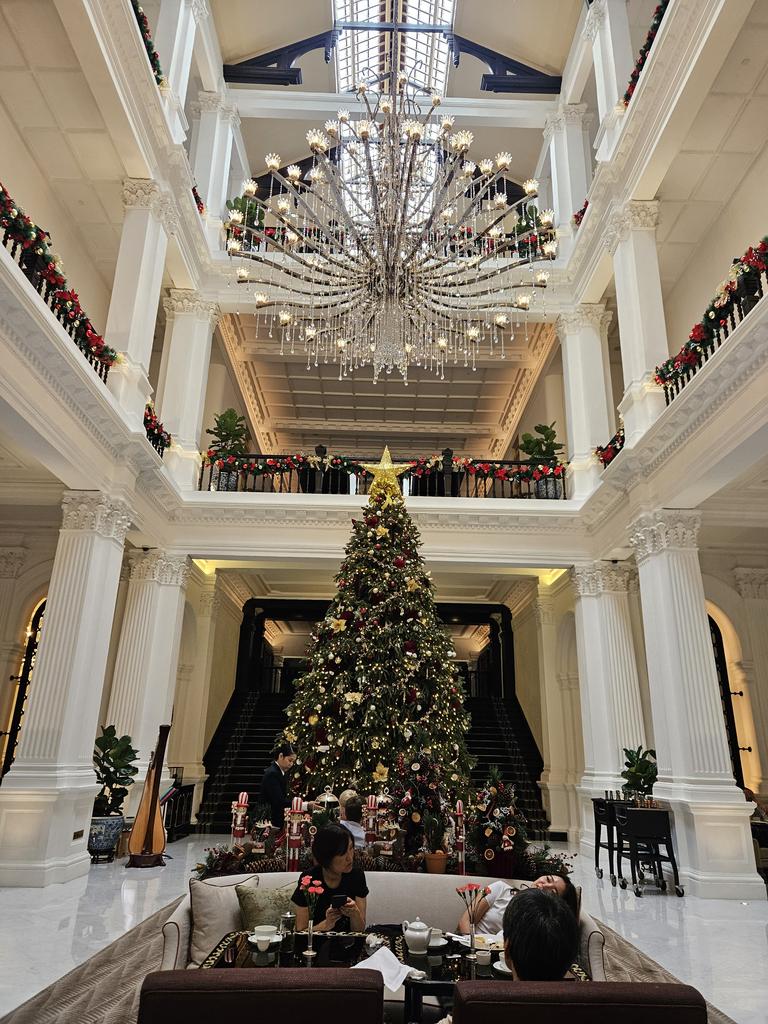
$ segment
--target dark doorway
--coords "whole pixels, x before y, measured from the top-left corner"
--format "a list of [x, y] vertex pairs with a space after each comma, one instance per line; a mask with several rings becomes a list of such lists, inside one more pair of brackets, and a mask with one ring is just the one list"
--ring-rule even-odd
[[744, 783], [739, 746], [734, 716], [731, 689], [729, 680], [722, 636], [719, 627], [712, 617], [708, 616], [709, 625], [713, 648], [716, 671], [719, 685], [722, 709], [725, 722], [727, 739], [734, 778], [738, 786], [743, 788]]
[[9, 727], [7, 732], [5, 749], [0, 777], [8, 772], [14, 760], [27, 698], [35, 663], [45, 610], [46, 601], [42, 601], [34, 613], [27, 632], [27, 640], [20, 675], [10, 677], [17, 687]]

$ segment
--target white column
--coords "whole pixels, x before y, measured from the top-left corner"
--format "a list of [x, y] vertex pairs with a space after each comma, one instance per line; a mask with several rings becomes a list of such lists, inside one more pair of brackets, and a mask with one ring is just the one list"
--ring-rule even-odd
[[609, 431], [611, 436], [616, 433], [617, 421], [617, 412], [614, 401], [610, 354], [610, 347], [608, 338], [610, 326], [613, 320], [613, 313], [605, 310], [600, 322], [600, 329], [602, 361], [604, 376]]
[[627, 447], [635, 445], [665, 408], [663, 391], [654, 381], [655, 368], [669, 356], [655, 234], [658, 218], [659, 203], [655, 201], [631, 201], [615, 214], [605, 238], [606, 244], [613, 258], [625, 393], [618, 407], [623, 417]]
[[127, 179], [123, 185], [123, 199], [125, 214], [106, 328], [106, 341], [123, 355], [123, 360], [110, 371], [109, 387], [128, 416], [134, 430], [142, 430], [144, 407], [151, 393], [147, 376], [151, 353], [169, 235], [175, 230], [175, 217], [172, 200], [162, 193], [155, 181], [141, 179]]
[[584, 139], [586, 104], [575, 104], [561, 106], [556, 113], [548, 116], [545, 122], [544, 137], [549, 146], [550, 156], [552, 195], [559, 241], [560, 255], [567, 258], [572, 246], [573, 232], [571, 221], [573, 214], [582, 207], [591, 183], [591, 167], [588, 163]]
[[[132, 563], [131, 576], [113, 677], [107, 724], [114, 724], [119, 735], [128, 734], [139, 753], [137, 783], [141, 783], [145, 777], [150, 755], [155, 746], [160, 724], [170, 724], [178, 664], [185, 589], [190, 564], [185, 556], [169, 555], [159, 549], [136, 553]], [[133, 785], [127, 809], [129, 813], [135, 810], [141, 793], [141, 785]]]
[[196, 489], [200, 467], [200, 439], [209, 368], [212, 337], [219, 314], [219, 307], [214, 303], [202, 299], [194, 291], [172, 290], [164, 302], [167, 324], [160, 384], [158, 390], [158, 405], [164, 426], [172, 435], [175, 445], [165, 453], [164, 464], [182, 489]]
[[66, 492], [63, 501], [63, 517], [50, 585], [34, 677], [14, 764], [0, 787], [0, 885], [38, 886], [67, 881], [87, 873], [90, 862], [86, 847], [94, 797], [98, 791], [93, 769], [94, 739], [126, 532], [131, 518], [125, 502], [96, 492]]
[[[7, 729], [16, 692], [16, 685], [10, 682], [9, 676], [17, 674], [24, 651], [24, 646], [20, 639], [20, 624], [16, 621], [13, 601], [16, 582], [27, 553], [24, 547], [10, 547], [0, 547], [0, 674], [0, 732]], [[0, 736], [0, 767], [5, 753], [7, 737]]]
[[194, 661], [179, 667], [174, 705], [174, 725], [170, 739], [173, 763], [183, 768], [185, 784], [195, 784], [193, 815], [197, 813], [203, 794], [203, 787], [207, 777], [204, 765], [206, 716], [213, 660], [217, 617], [221, 606], [221, 599], [217, 589], [217, 579], [215, 575], [206, 580], [205, 585], [201, 588], [195, 605], [196, 619], [196, 656]]
[[568, 802], [566, 787], [566, 749], [564, 737], [565, 727], [562, 704], [556, 669], [557, 638], [553, 600], [548, 587], [539, 584], [537, 600], [534, 605], [537, 627], [539, 683], [542, 717], [543, 760], [544, 764], [540, 782], [543, 800], [552, 830], [566, 832], [569, 825]]
[[580, 786], [583, 803], [583, 834], [589, 846], [593, 832], [592, 797], [601, 796], [605, 790], [617, 790], [624, 784], [620, 776], [624, 761], [623, 748], [645, 743], [639, 685], [627, 591], [631, 574], [631, 568], [617, 563], [597, 562], [590, 566], [573, 568], [572, 576], [577, 596], [575, 608], [584, 748], [585, 771]]
[[570, 497], [582, 498], [591, 493], [599, 483], [601, 469], [593, 451], [598, 444], [605, 444], [612, 434], [606, 397], [601, 326], [605, 310], [602, 305], [583, 304], [570, 313], [563, 313], [558, 317], [557, 326], [562, 352], [569, 464]]
[[578, 673], [557, 676], [561, 695], [565, 740], [565, 761], [566, 767], [565, 784], [568, 818], [568, 842], [577, 843], [581, 840], [581, 813], [579, 788], [583, 773], [583, 744], [580, 727], [581, 715]]
[[694, 511], [661, 509], [640, 515], [630, 526], [630, 539], [638, 564], [654, 729], [660, 776], [653, 795], [669, 804], [674, 816], [674, 833], [681, 876], [687, 892], [707, 898], [766, 899], [765, 886], [756, 871], [749, 824], [750, 806], [734, 783], [706, 610], [697, 544], [701, 515]]
[[634, 64], [626, 0], [593, 0], [586, 19], [584, 31], [587, 38], [592, 44], [600, 127], [595, 140], [596, 158], [601, 161], [610, 160], [624, 113], [623, 98]]
[[160, 10], [154, 35], [154, 41], [167, 83], [163, 90], [164, 106], [174, 141], [179, 144], [184, 142], [188, 127], [184, 111], [197, 23], [209, 14], [205, 0], [161, 0]]
[[227, 105], [217, 93], [201, 92], [198, 97], [196, 110], [199, 109], [200, 122], [195, 147], [193, 170], [198, 188], [206, 205], [206, 224], [210, 247], [217, 249], [221, 247], [223, 219], [226, 207], [234, 127], [239, 124], [239, 116], [234, 108]]
[[734, 573], [736, 585], [745, 607], [752, 658], [752, 672], [747, 674], [752, 684], [749, 690], [752, 714], [757, 738], [760, 767], [759, 794], [768, 798], [768, 569], [735, 568]]

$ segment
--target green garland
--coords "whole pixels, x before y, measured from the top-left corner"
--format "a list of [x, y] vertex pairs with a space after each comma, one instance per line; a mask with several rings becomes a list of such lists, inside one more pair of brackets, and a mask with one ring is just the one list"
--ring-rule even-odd
[[636, 89], [642, 71], [645, 65], [669, 3], [669, 0], [661, 0], [654, 12], [653, 19], [645, 41], [636, 60], [627, 89], [624, 94], [623, 101], [625, 107], [628, 105]]
[[162, 86], [165, 82], [165, 77], [161, 68], [159, 56], [154, 45], [148, 20], [142, 8], [136, 0], [131, 0], [135, 16], [155, 80], [158, 86]]

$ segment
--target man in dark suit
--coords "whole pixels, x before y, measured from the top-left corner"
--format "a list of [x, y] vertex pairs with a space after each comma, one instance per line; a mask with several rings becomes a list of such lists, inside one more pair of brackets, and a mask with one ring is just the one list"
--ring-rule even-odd
[[[287, 773], [295, 764], [297, 757], [296, 750], [287, 742], [281, 744], [273, 754], [274, 759], [266, 769], [261, 780], [259, 797], [262, 802], [269, 805], [271, 813], [271, 822], [275, 827], [283, 828], [285, 824], [285, 809], [291, 807], [291, 798], [288, 794]], [[317, 807], [314, 802], [305, 802], [302, 809], [311, 811]]]

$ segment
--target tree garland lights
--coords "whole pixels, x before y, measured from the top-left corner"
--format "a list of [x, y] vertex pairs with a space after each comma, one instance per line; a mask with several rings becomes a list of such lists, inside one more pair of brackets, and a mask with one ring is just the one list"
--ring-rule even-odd
[[595, 454], [603, 467], [608, 466], [623, 448], [625, 444], [625, 430], [621, 426], [609, 441], [606, 446], [597, 446], [595, 450]]
[[690, 369], [700, 367], [706, 354], [716, 346], [718, 332], [727, 325], [729, 317], [732, 313], [741, 277], [746, 284], [753, 284], [756, 292], [760, 287], [760, 274], [765, 273], [768, 260], [768, 236], [764, 236], [760, 242], [749, 248], [739, 260], [735, 260], [730, 269], [728, 278], [721, 282], [714, 297], [705, 311], [701, 321], [693, 326], [688, 340], [678, 352], [655, 369], [655, 381], [660, 385], [668, 385], [686, 376]]
[[165, 77], [161, 68], [159, 56], [155, 48], [148, 20], [142, 8], [136, 0], [131, 0], [132, 5], [136, 19], [145, 48], [157, 86], [161, 86], [165, 84]]
[[21, 267], [36, 269], [52, 291], [53, 297], [51, 308], [55, 315], [71, 329], [73, 339], [83, 353], [105, 366], [110, 367], [118, 360], [118, 352], [105, 344], [103, 337], [97, 331], [81, 306], [77, 292], [68, 287], [60, 259], [51, 249], [51, 242], [49, 233], [36, 224], [11, 197], [5, 188], [0, 182], [0, 227], [4, 230], [5, 238], [19, 245], [22, 250]]
[[627, 89], [623, 98], [624, 107], [627, 107], [634, 93], [642, 71], [647, 59], [669, 3], [669, 0], [661, 0], [654, 12], [652, 22], [645, 41], [636, 60]]

